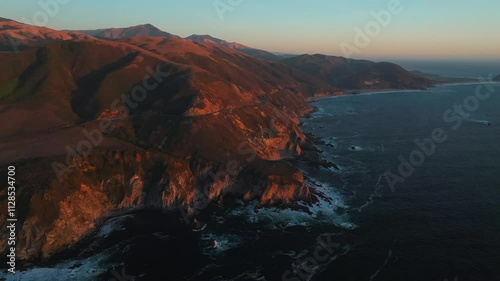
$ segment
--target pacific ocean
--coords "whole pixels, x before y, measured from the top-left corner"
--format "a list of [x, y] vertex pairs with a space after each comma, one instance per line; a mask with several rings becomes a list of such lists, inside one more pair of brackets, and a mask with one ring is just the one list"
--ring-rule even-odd
[[[320, 148], [329, 159], [340, 165], [341, 170], [335, 172], [305, 168], [311, 178], [328, 184], [340, 192], [349, 208], [346, 213], [357, 226], [356, 230], [344, 232], [343, 239], [353, 247], [350, 252], [330, 265], [311, 280], [455, 280], [500, 280], [500, 239], [500, 175], [500, 84], [487, 84], [453, 85], [439, 86], [426, 91], [410, 91], [379, 93], [321, 99], [312, 103], [318, 109], [310, 119], [304, 119], [303, 130], [323, 140]], [[417, 145], [431, 139], [435, 130], [444, 133], [440, 143], [428, 144], [426, 153]], [[406, 163], [402, 170], [407, 173], [396, 182], [393, 177], [386, 177], [388, 170], [392, 175], [400, 176], [398, 169], [402, 162]], [[409, 174], [408, 162], [414, 169]]]

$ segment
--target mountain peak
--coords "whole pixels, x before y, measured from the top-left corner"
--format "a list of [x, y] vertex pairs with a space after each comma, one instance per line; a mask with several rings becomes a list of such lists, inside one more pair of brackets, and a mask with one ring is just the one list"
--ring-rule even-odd
[[145, 28], [153, 30], [160, 30], [160, 29], [153, 25], [149, 23], [144, 23], [146, 24], [142, 24], [134, 26], [126, 27], [127, 28], [122, 28], [120, 29], [124, 29], [141, 28]]
[[80, 30], [79, 32], [85, 33], [97, 37], [107, 39], [118, 39], [130, 37], [142, 37], [146, 36], [159, 37], [179, 37], [172, 34], [164, 31], [149, 23], [144, 24], [122, 28], [115, 28], [92, 30]]

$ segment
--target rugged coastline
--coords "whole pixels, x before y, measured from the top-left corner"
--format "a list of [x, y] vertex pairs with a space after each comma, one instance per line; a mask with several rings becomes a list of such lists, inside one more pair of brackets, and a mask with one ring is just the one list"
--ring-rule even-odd
[[[327, 76], [335, 78], [337, 63], [356, 79], [329, 80], [313, 71], [309, 73], [301, 70], [303, 61], [282, 62], [262, 60], [217, 44], [195, 42], [175, 36], [142, 36], [152, 26], [141, 26], [139, 36], [98, 37], [31, 26], [4, 19], [0, 23], [0, 58], [11, 70], [0, 73], [0, 117], [4, 120], [18, 119], [18, 125], [7, 124], [0, 134], [0, 167], [15, 165], [19, 172], [17, 196], [19, 207], [17, 238], [18, 261], [37, 263], [49, 260], [94, 234], [103, 219], [112, 214], [141, 209], [158, 209], [181, 213], [190, 226], [196, 230], [205, 228], [207, 215], [213, 206], [227, 206], [236, 200], [258, 203], [256, 207], [292, 208], [307, 211], [307, 205], [318, 201], [317, 192], [306, 183], [303, 173], [292, 161], [304, 161], [316, 167], [338, 169], [336, 164], [324, 160], [314, 143], [314, 137], [304, 134], [300, 127], [300, 119], [315, 110], [308, 102], [314, 99], [347, 94], [335, 86], [339, 81], [345, 85], [363, 85], [377, 81], [371, 88], [384, 87], [418, 88], [434, 84], [433, 80], [413, 75], [395, 64], [352, 61], [344, 58], [320, 56], [302, 56], [300, 60], [329, 64], [333, 69]], [[18, 53], [8, 49], [11, 45], [9, 39], [17, 38], [23, 46]], [[7, 189], [0, 189], [0, 208], [6, 208]], [[0, 247], [4, 254], [8, 249], [6, 236], [1, 236]], [[5, 215], [0, 215], [0, 228], [8, 224]], [[390, 78], [381, 80], [376, 71], [383, 71]], [[133, 27], [123, 34], [135, 34]]]

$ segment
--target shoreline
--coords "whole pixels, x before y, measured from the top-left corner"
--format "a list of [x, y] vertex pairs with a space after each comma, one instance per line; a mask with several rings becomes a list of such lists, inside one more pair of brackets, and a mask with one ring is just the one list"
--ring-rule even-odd
[[[351, 91], [358, 91], [360, 94], [351, 94], [347, 93], [339, 95], [325, 96], [307, 99], [307, 103], [312, 107], [312, 110], [308, 112], [299, 118], [299, 123], [298, 125], [301, 131], [305, 120], [310, 119], [314, 119], [314, 113], [318, 111], [319, 107], [313, 103], [319, 100], [330, 98], [336, 98], [349, 96], [353, 96], [366, 95], [387, 93], [400, 92], [402, 93], [407, 92], [423, 92], [427, 91], [432, 88], [442, 87], [449, 86], [472, 85], [485, 84], [499, 84], [500, 86], [500, 81], [478, 81], [474, 82], [466, 82], [446, 83], [438, 84], [426, 89], [368, 89], [348, 90]], [[321, 141], [313, 132], [307, 133], [303, 132], [307, 138], [314, 147], [319, 150], [317, 146], [321, 144]], [[323, 151], [318, 151], [321, 159], [323, 159]], [[339, 164], [333, 163], [337, 166]]]
[[[329, 98], [333, 98], [349, 96], [355, 96], [372, 94], [376, 94], [398, 92], [424, 92], [430, 89], [439, 87], [450, 86], [470, 85], [487, 84], [500, 84], [500, 81], [477, 81], [475, 82], [465, 82], [445, 83], [437, 84], [426, 89], [346, 89], [344, 94], [327, 96], [315, 97], [308, 99], [308, 103], [323, 99]], [[315, 112], [317, 107], [310, 105], [315, 108], [311, 113]], [[357, 94], [350, 94], [353, 92], [360, 92]]]

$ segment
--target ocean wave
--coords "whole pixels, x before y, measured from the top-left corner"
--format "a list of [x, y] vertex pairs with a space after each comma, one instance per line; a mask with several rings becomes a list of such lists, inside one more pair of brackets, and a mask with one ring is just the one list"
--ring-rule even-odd
[[311, 181], [307, 182], [314, 190], [317, 195], [318, 202], [310, 204], [302, 202], [298, 204], [305, 209], [309, 210], [309, 212], [289, 208], [285, 209], [270, 207], [257, 208], [258, 202], [254, 201], [247, 204], [240, 203], [240, 207], [232, 210], [226, 215], [229, 217], [239, 217], [248, 223], [257, 224], [261, 224], [265, 227], [276, 229], [283, 229], [294, 226], [308, 226], [329, 224], [346, 229], [353, 229], [357, 227], [354, 223], [350, 222], [348, 215], [343, 211], [349, 208], [344, 201], [341, 195], [328, 185], [315, 181]]
[[200, 237], [201, 248], [202, 248], [205, 255], [219, 255], [224, 253], [227, 251], [237, 247], [245, 242], [245, 240], [243, 237], [233, 234], [222, 233], [208, 232], [203, 232]]
[[104, 238], [114, 232], [127, 230], [125, 229], [124, 223], [128, 220], [129, 220], [133, 219], [133, 215], [123, 215], [125, 216], [121, 216], [110, 219], [100, 228], [98, 233], [96, 234], [96, 238]]
[[63, 275], [65, 280], [92, 281], [98, 280], [98, 277], [106, 272], [108, 268], [103, 268], [100, 265], [102, 261], [108, 258], [108, 256], [103, 254], [82, 260], [72, 260], [60, 263], [50, 267], [37, 267], [24, 271], [17, 271], [16, 274], [9, 274], [4, 276], [4, 280], [9, 281], [47, 281], [60, 280]]
[[491, 125], [491, 122], [489, 120], [473, 119], [463, 119], [464, 121], [478, 123], [485, 125]]

